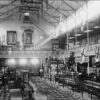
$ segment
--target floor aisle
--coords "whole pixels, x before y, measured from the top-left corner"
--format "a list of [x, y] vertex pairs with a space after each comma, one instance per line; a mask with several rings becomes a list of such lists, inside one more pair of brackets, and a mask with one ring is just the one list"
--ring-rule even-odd
[[[34, 94], [35, 100], [47, 100], [47, 96], [40, 93], [38, 91], [35, 85], [31, 80], [30, 83], [33, 88], [34, 86], [34, 92], [35, 90]], [[86, 92], [83, 92], [83, 96], [82, 98], [82, 93], [80, 92], [73, 92], [74, 94], [79, 96], [84, 100], [91, 100], [91, 95]], [[67, 91], [71, 91], [71, 92], [73, 91], [66, 86], [64, 88], [61, 86], [58, 87], [60, 88]], [[100, 98], [96, 97], [97, 96], [92, 95], [92, 100], [100, 100]], [[54, 84], [55, 86], [55, 83], [54, 82], [50, 82], [49, 80], [42, 79], [45, 81], [47, 81], [48, 84]], [[57, 86], [60, 84], [56, 83]]]
[[21, 97], [20, 89], [10, 89], [11, 100], [22, 100], [22, 95]]
[[47, 100], [47, 96], [44, 95], [39, 92], [38, 91], [35, 85], [35, 83], [34, 85], [31, 81], [29, 82], [30, 84], [34, 89], [34, 95], [33, 93], [35, 100]]

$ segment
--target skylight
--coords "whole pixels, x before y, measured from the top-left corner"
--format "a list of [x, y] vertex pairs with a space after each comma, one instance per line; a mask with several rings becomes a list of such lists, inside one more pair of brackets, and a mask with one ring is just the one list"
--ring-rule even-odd
[[[63, 22], [59, 23], [58, 27], [57, 25], [57, 30], [62, 30], [63, 33], [65, 33], [65, 29], [67, 33], [68, 32], [75, 28], [76, 27], [77, 27], [82, 24], [83, 26], [85, 24], [87, 20], [91, 20], [95, 18], [100, 15], [100, 9], [99, 11], [100, 7], [100, 1], [96, 1], [98, 0], [94, 1], [90, 1], [82, 7], [69, 17], [68, 18], [66, 22], [66, 20], [62, 23]], [[60, 31], [55, 31], [58, 32]], [[55, 33], [58, 34], [60, 33]], [[59, 27], [60, 26], [62, 27]]]

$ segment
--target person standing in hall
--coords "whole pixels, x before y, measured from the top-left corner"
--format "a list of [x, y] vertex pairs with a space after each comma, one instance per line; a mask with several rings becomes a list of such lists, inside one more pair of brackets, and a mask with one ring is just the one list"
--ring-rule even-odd
[[24, 96], [24, 85], [25, 84], [21, 83], [21, 88], [22, 96], [22, 100], [23, 100]]

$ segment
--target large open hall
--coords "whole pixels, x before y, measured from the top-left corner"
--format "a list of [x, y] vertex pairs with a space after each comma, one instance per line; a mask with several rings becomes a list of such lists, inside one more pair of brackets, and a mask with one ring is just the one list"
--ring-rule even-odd
[[100, 100], [100, 41], [100, 0], [0, 0], [0, 100]]

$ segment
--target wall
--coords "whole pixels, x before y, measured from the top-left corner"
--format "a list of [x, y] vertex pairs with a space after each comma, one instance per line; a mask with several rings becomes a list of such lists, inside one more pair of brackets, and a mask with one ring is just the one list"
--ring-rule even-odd
[[40, 49], [45, 50], [52, 50], [52, 41], [49, 41], [40, 47], [42, 48]]
[[[21, 23], [21, 22], [17, 20], [12, 20], [14, 21], [8, 20], [10, 21], [7, 21], [0, 23], [0, 42], [1, 44], [4, 43], [2, 44], [7, 45], [7, 34], [6, 34], [8, 30], [12, 30], [13, 32], [13, 30], [17, 32], [17, 41], [20, 41], [20, 45], [22, 45], [22, 35], [24, 31], [25, 27], [29, 27], [30, 28], [31, 27], [34, 31], [34, 37], [33, 42], [37, 47], [37, 43], [38, 44], [45, 40], [48, 36], [48, 35], [44, 33], [33, 25], [29, 25], [25, 24], [25, 25]], [[43, 47], [46, 48], [51, 48], [50, 44], [51, 45], [50, 43], [47, 44]], [[43, 37], [44, 38], [40, 39], [41, 35]]]

